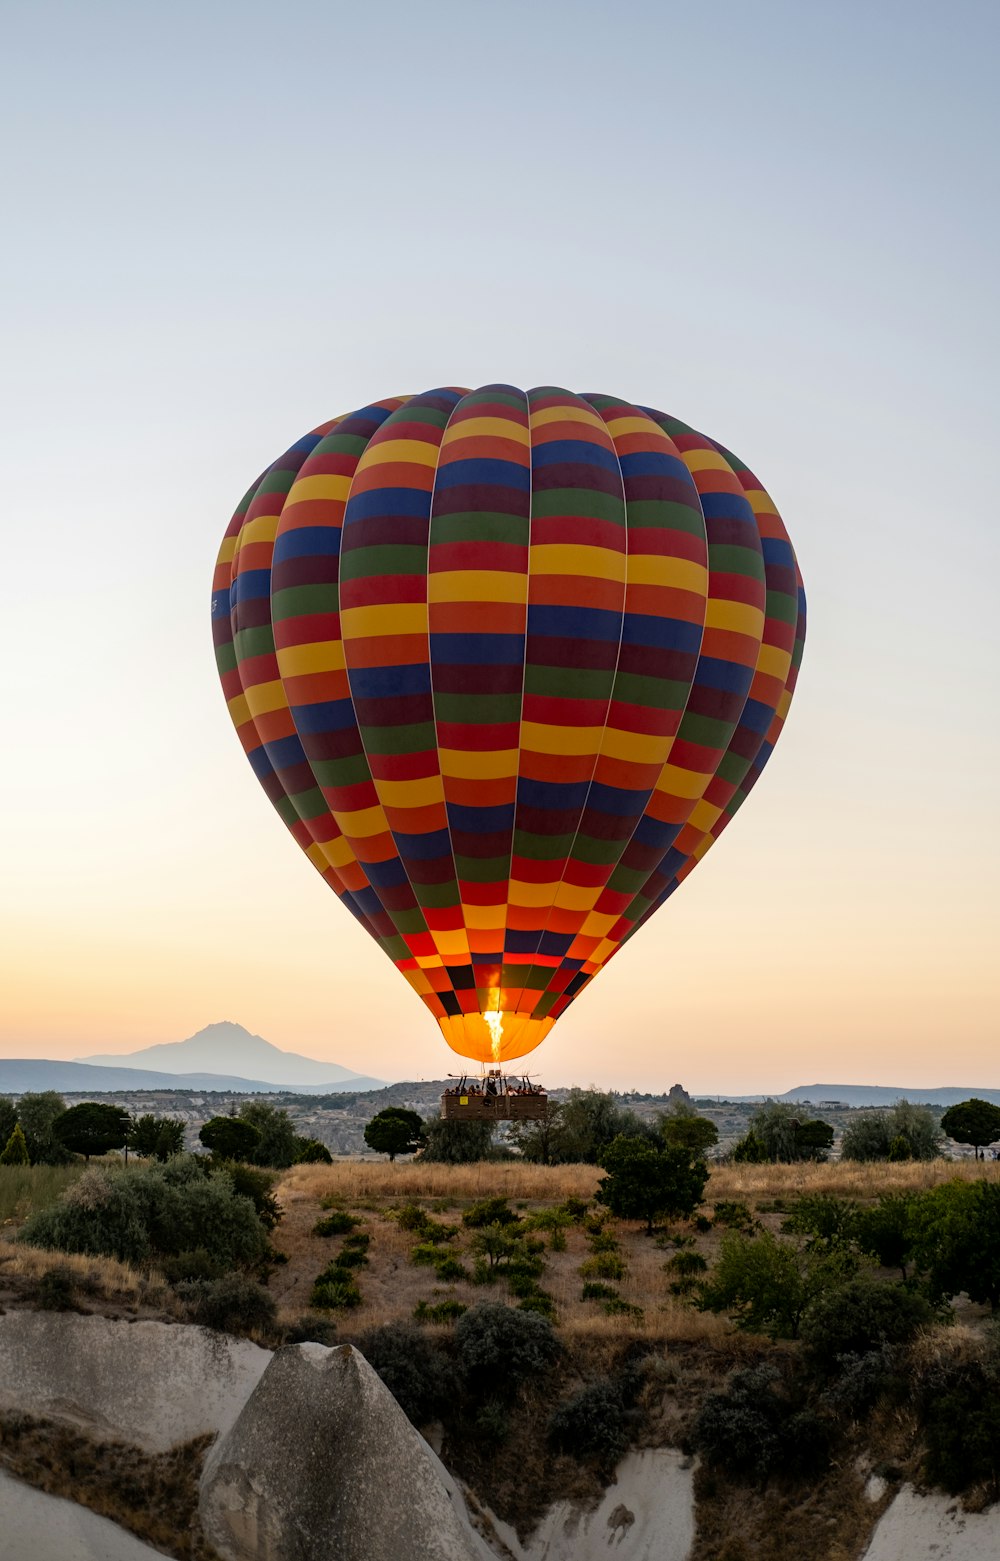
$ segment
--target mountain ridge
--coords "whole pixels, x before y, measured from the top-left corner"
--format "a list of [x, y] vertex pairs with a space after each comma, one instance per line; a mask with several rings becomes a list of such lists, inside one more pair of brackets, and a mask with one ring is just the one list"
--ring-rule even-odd
[[215, 1074], [244, 1077], [252, 1073], [253, 1079], [288, 1089], [313, 1086], [356, 1088], [355, 1079], [367, 1085], [384, 1082], [334, 1063], [328, 1063], [296, 1053], [283, 1051], [262, 1037], [229, 1020], [211, 1023], [183, 1041], [159, 1043], [131, 1052], [116, 1054], [94, 1054], [73, 1059], [79, 1065], [130, 1069], [170, 1074]]

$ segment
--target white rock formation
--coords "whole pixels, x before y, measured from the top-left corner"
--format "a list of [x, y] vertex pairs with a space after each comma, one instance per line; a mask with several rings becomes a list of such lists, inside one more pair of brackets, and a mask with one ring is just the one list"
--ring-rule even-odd
[[162, 1561], [162, 1555], [110, 1521], [72, 1502], [40, 1492], [13, 1479], [0, 1470], [0, 1561]]
[[904, 1486], [879, 1521], [863, 1561], [996, 1561], [1000, 1553], [1000, 1507], [995, 1506], [980, 1514], [964, 1513], [956, 1499], [937, 1493], [919, 1495], [911, 1486]]
[[10, 1311], [0, 1317], [0, 1406], [71, 1423], [97, 1437], [123, 1439], [149, 1452], [159, 1452], [203, 1434], [229, 1430], [271, 1359], [271, 1353], [251, 1343], [196, 1327], [145, 1321], [131, 1323], [68, 1313]]
[[200, 1508], [205, 1537], [227, 1561], [487, 1561], [491, 1554], [471, 1527], [462, 1506], [452, 1500], [441, 1464], [363, 1357], [351, 1347], [305, 1344], [279, 1349], [230, 1431], [210, 1451], [202, 1481]]

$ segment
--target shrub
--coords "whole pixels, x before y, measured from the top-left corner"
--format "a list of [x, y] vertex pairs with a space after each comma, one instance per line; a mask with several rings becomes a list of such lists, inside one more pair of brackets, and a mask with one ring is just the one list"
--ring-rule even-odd
[[884, 1267], [898, 1267], [905, 1282], [913, 1245], [912, 1211], [916, 1194], [904, 1193], [882, 1195], [874, 1206], [859, 1210], [855, 1222], [855, 1238], [860, 1250], [873, 1257]]
[[285, 1344], [292, 1344], [312, 1342], [327, 1346], [333, 1346], [337, 1341], [336, 1323], [330, 1318], [307, 1313], [286, 1327], [284, 1338]]
[[1000, 1305], [1000, 1183], [952, 1181], [915, 1197], [909, 1209], [908, 1229], [912, 1235], [914, 1264], [925, 1275], [929, 1292], [934, 1299], [946, 1299], [964, 1291], [973, 1302], [988, 1303], [995, 1312]]
[[549, 1422], [549, 1437], [556, 1450], [582, 1460], [591, 1459], [597, 1461], [604, 1470], [612, 1470], [628, 1449], [629, 1441], [627, 1417], [620, 1391], [611, 1381], [604, 1380], [590, 1384], [556, 1408]]
[[365, 1332], [358, 1341], [358, 1348], [376, 1371], [414, 1425], [421, 1426], [437, 1417], [448, 1401], [450, 1384], [449, 1373], [441, 1353], [420, 1329], [406, 1323], [392, 1323]]
[[320, 1218], [313, 1227], [313, 1234], [322, 1237], [329, 1237], [353, 1232], [362, 1222], [358, 1217], [341, 1210], [334, 1210]]
[[259, 1099], [244, 1102], [240, 1107], [239, 1119], [253, 1127], [260, 1136], [250, 1158], [258, 1165], [284, 1170], [296, 1162], [298, 1140], [288, 1112]]
[[815, 1370], [828, 1375], [836, 1371], [841, 1357], [856, 1356], [909, 1342], [918, 1330], [933, 1321], [933, 1310], [925, 1297], [896, 1283], [884, 1283], [862, 1274], [851, 1279], [834, 1290], [817, 1296], [804, 1316], [801, 1332], [808, 1360]]
[[26, 1140], [20, 1123], [16, 1121], [0, 1155], [0, 1165], [7, 1166], [26, 1166], [30, 1164], [30, 1157]]
[[520, 1216], [510, 1208], [506, 1197], [493, 1197], [472, 1204], [462, 1215], [463, 1224], [471, 1228], [478, 1229], [488, 1226], [504, 1226], [520, 1223]]
[[160, 1259], [159, 1266], [167, 1281], [172, 1285], [191, 1280], [209, 1280], [219, 1277], [225, 1267], [203, 1247]]
[[581, 1264], [579, 1272], [583, 1278], [621, 1281], [625, 1277], [626, 1265], [622, 1258], [615, 1253], [602, 1251], [596, 1253]]
[[[892, 1108], [861, 1113], [845, 1129], [840, 1150], [844, 1159], [858, 1161], [889, 1160], [897, 1140], [903, 1140], [903, 1159], [934, 1160], [939, 1154], [943, 1135], [934, 1114], [929, 1109], [901, 1100]], [[900, 1158], [900, 1146], [896, 1145], [896, 1157]]]
[[886, 1344], [878, 1348], [854, 1355], [847, 1354], [838, 1356], [836, 1373], [825, 1390], [823, 1399], [839, 1418], [858, 1419], [869, 1411], [882, 1396], [889, 1394], [903, 1401], [909, 1396], [909, 1385], [904, 1376], [902, 1350]]
[[266, 1170], [256, 1168], [241, 1162], [224, 1162], [218, 1168], [224, 1170], [230, 1178], [236, 1195], [247, 1198], [252, 1202], [258, 1217], [267, 1230], [273, 1230], [282, 1219], [282, 1210], [273, 1191], [275, 1177]]
[[640, 1323], [644, 1317], [644, 1312], [641, 1307], [625, 1301], [619, 1297], [615, 1297], [604, 1302], [602, 1309], [607, 1316], [627, 1316]]
[[557, 1315], [554, 1299], [549, 1293], [539, 1288], [533, 1288], [530, 1292], [518, 1301], [518, 1310], [536, 1314], [554, 1323]]
[[215, 1330], [237, 1334], [256, 1332], [271, 1333], [275, 1325], [275, 1302], [263, 1287], [242, 1274], [229, 1274], [217, 1279], [194, 1281], [178, 1287], [178, 1293], [184, 1301], [192, 1321]]
[[301, 1137], [296, 1137], [295, 1146], [295, 1164], [311, 1164], [320, 1163], [329, 1165], [333, 1163], [332, 1156], [327, 1146], [315, 1138]]
[[800, 1248], [765, 1231], [752, 1238], [730, 1231], [723, 1237], [719, 1259], [708, 1280], [700, 1286], [699, 1309], [727, 1313], [739, 1329], [796, 1339], [805, 1311], [821, 1292], [838, 1286], [854, 1271], [856, 1264], [850, 1255], [838, 1250], [830, 1252]]
[[725, 1200], [713, 1205], [713, 1224], [749, 1233], [753, 1231], [757, 1223], [748, 1205], [741, 1201]]
[[174, 1154], [183, 1152], [185, 1132], [183, 1122], [171, 1117], [145, 1113], [134, 1119], [129, 1129], [127, 1142], [132, 1151], [141, 1156], [165, 1161]]
[[123, 1167], [94, 1167], [85, 1172], [57, 1203], [31, 1216], [17, 1238], [29, 1245], [116, 1258], [139, 1266], [203, 1246], [222, 1268], [247, 1267], [261, 1263], [268, 1253], [268, 1236], [249, 1199], [236, 1194], [231, 1177], [224, 1171], [207, 1172], [196, 1156], [182, 1155], [165, 1162]]
[[608, 1300], [617, 1299], [618, 1293], [610, 1285], [597, 1281], [588, 1281], [583, 1286], [581, 1300]]
[[590, 1201], [571, 1196], [557, 1207], [557, 1212], [566, 1214], [571, 1221], [578, 1224], [585, 1218], [590, 1207]]
[[782, 1225], [783, 1232], [807, 1236], [807, 1246], [822, 1245], [828, 1248], [837, 1245], [848, 1245], [855, 1239], [859, 1209], [855, 1202], [826, 1194], [805, 1194], [794, 1200]]
[[438, 1117], [431, 1117], [425, 1124], [425, 1146], [422, 1157], [422, 1163], [468, 1164], [500, 1157], [493, 1144], [494, 1125], [487, 1121], [447, 1121]]
[[315, 1280], [310, 1295], [310, 1305], [321, 1310], [342, 1310], [353, 1309], [361, 1304], [362, 1296], [352, 1275], [341, 1270], [337, 1270], [331, 1266]]
[[708, 1266], [705, 1258], [700, 1253], [689, 1250], [680, 1250], [664, 1266], [667, 1271], [675, 1273], [678, 1277], [686, 1278], [706, 1272]]
[[479, 1407], [473, 1423], [474, 1433], [477, 1439], [487, 1447], [495, 1447], [503, 1445], [509, 1438], [510, 1430], [508, 1415], [502, 1404], [496, 1400], [488, 1400]]
[[512, 1309], [501, 1303], [487, 1302], [474, 1306], [457, 1321], [455, 1335], [463, 1374], [470, 1383], [478, 1385], [497, 1379], [501, 1383], [514, 1384], [528, 1377], [544, 1373], [554, 1361], [559, 1351], [559, 1345], [551, 1325], [546, 1319], [530, 1312]]
[[692, 1443], [709, 1467], [720, 1467], [733, 1478], [765, 1483], [773, 1473], [804, 1475], [816, 1469], [827, 1458], [830, 1436], [828, 1423], [812, 1409], [799, 1407], [788, 1391], [776, 1366], [761, 1365], [735, 1372], [723, 1391], [705, 1397], [693, 1425]]
[[962, 1358], [937, 1362], [927, 1370], [918, 1390], [919, 1411], [926, 1444], [925, 1477], [955, 1496], [977, 1484], [986, 1486], [991, 1500], [1000, 1499], [1000, 1423], [995, 1408], [1000, 1396], [1000, 1349], [995, 1336], [991, 1343]]
[[469, 1309], [466, 1304], [453, 1298], [447, 1298], [438, 1303], [434, 1304], [421, 1300], [414, 1309], [414, 1317], [417, 1321], [435, 1323], [450, 1323], [455, 1321]]

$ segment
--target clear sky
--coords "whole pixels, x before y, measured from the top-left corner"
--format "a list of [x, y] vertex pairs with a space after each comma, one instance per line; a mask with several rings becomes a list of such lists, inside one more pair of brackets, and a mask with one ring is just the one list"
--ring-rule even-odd
[[819, 1081], [1000, 1086], [997, 1005], [998, 552], [996, 483], [999, 13], [991, 3], [632, 3], [425, 0], [424, 4], [12, 3], [5, 8], [3, 323], [2, 883], [0, 1055], [67, 1057], [176, 1039], [228, 1017], [282, 1045], [387, 1077], [439, 1077], [455, 1062], [422, 1005], [300, 855], [257, 786], [230, 727], [215, 676], [208, 622], [211, 564], [230, 512], [260, 469], [317, 422], [387, 394], [502, 381], [604, 391], [668, 410], [740, 453], [772, 491], [797, 547], [810, 600], [809, 642], [789, 723], [763, 781], [718, 848], [568, 1012], [536, 1058], [549, 1082], [750, 1092]]

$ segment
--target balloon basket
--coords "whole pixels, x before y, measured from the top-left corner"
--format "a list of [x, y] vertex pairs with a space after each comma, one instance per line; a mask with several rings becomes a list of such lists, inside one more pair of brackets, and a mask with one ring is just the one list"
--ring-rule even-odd
[[508, 1078], [494, 1069], [480, 1080], [467, 1081], [464, 1077], [459, 1084], [445, 1091], [441, 1098], [441, 1117], [447, 1121], [531, 1121], [546, 1120], [549, 1097], [545, 1091], [522, 1080]]

